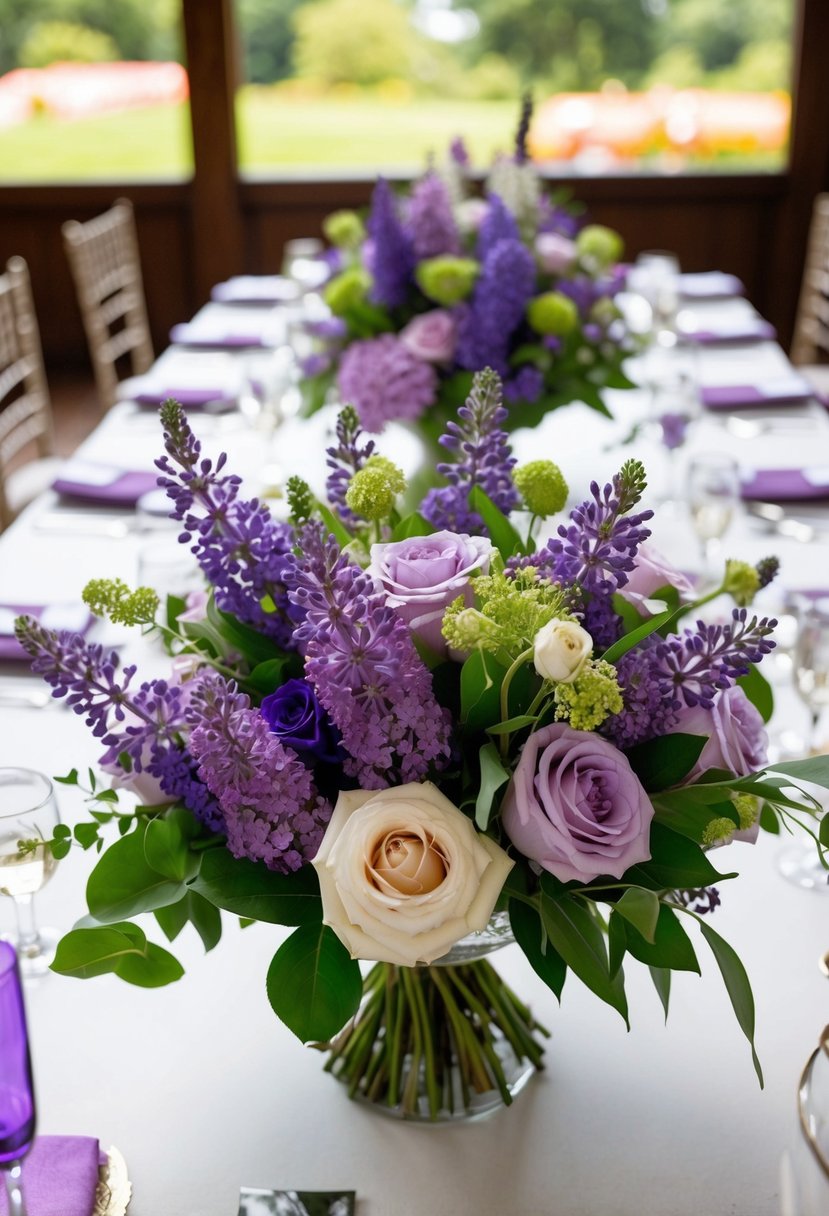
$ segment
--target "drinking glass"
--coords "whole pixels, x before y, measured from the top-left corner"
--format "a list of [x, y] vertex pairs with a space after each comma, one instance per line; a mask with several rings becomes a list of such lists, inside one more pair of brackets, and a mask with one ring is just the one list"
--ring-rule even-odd
[[323, 242], [317, 238], [299, 238], [286, 241], [283, 250], [282, 274], [297, 284], [302, 291], [313, 291], [324, 282], [328, 274], [328, 269], [320, 257], [324, 250]]
[[719, 543], [732, 523], [738, 508], [740, 496], [739, 470], [737, 464], [730, 456], [719, 453], [703, 453], [692, 458], [688, 465], [687, 480], [687, 498], [693, 529], [700, 543], [705, 575], [712, 574], [714, 557], [719, 548]]
[[35, 1104], [25, 1015], [19, 969], [14, 949], [8, 942], [0, 941], [0, 1165], [6, 1181], [9, 1216], [26, 1216], [21, 1177], [21, 1162], [33, 1142], [35, 1131]]
[[34, 894], [44, 886], [55, 870], [57, 862], [45, 842], [51, 839], [60, 820], [51, 782], [41, 773], [24, 768], [0, 767], [0, 893], [12, 897], [17, 919], [17, 948], [20, 969], [24, 976], [45, 974], [53, 957], [58, 936], [54, 930], [37, 928], [34, 912]]
[[694, 352], [660, 348], [653, 348], [647, 361], [651, 422], [665, 451], [663, 488], [658, 500], [663, 505], [675, 503], [679, 497], [677, 491], [678, 481], [675, 453], [686, 443], [690, 429], [700, 416], [700, 404]]
[[628, 277], [629, 288], [646, 299], [652, 310], [652, 335], [656, 342], [665, 345], [673, 345], [676, 340], [676, 317], [679, 300], [679, 262], [675, 255], [667, 251], [649, 250], [641, 253]]

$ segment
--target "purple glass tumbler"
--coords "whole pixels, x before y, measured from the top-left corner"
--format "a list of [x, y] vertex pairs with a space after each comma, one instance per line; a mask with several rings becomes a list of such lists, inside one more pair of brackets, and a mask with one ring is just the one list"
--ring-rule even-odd
[[9, 1216], [26, 1216], [21, 1180], [21, 1161], [31, 1146], [35, 1133], [35, 1103], [25, 1014], [19, 970], [15, 951], [9, 943], [0, 940], [0, 1166], [6, 1178]]

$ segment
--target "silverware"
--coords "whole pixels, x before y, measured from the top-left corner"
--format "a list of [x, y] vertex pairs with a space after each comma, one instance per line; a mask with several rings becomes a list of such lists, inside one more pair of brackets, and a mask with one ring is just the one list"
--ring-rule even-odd
[[44, 708], [54, 701], [49, 690], [40, 688], [30, 688], [23, 686], [8, 685], [0, 687], [0, 708], [30, 708], [39, 709]]
[[783, 507], [778, 504], [762, 502], [752, 502], [745, 504], [748, 514], [762, 522], [771, 530], [782, 536], [806, 543], [813, 541], [818, 534], [818, 529], [810, 524], [787, 516]]
[[37, 531], [74, 536], [100, 536], [116, 539], [124, 538], [137, 530], [135, 518], [122, 518], [111, 515], [107, 516], [81, 512], [68, 512], [56, 510], [46, 512], [36, 517], [32, 525]]
[[812, 428], [815, 424], [813, 417], [792, 418], [785, 420], [765, 420], [745, 418], [735, 415], [728, 415], [725, 420], [725, 427], [730, 433], [739, 438], [750, 439], [766, 434], [802, 433], [804, 429]]

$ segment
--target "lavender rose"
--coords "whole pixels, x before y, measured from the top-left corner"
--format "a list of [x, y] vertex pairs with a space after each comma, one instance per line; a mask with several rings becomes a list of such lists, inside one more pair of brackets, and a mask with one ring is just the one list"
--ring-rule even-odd
[[564, 723], [553, 723], [528, 737], [502, 807], [502, 822], [511, 841], [523, 854], [562, 881], [590, 881], [602, 874], [620, 878], [631, 866], [649, 859], [649, 828], [655, 811], [626, 757], [609, 742], [592, 733], [574, 730]]
[[547, 273], [556, 275], [565, 273], [573, 264], [576, 260], [577, 252], [575, 243], [568, 238], [556, 233], [540, 233], [536, 239], [535, 246], [535, 253], [542, 270]]
[[707, 741], [695, 765], [685, 780], [692, 782], [709, 769], [724, 769], [738, 777], [746, 776], [764, 767], [767, 762], [768, 737], [761, 714], [737, 685], [720, 692], [710, 710], [700, 706], [681, 708], [675, 732], [707, 736]]
[[312, 763], [316, 761], [334, 763], [341, 759], [338, 733], [320, 704], [312, 687], [303, 678], [289, 680], [274, 692], [263, 699], [260, 710], [271, 730], [280, 740], [282, 744], [295, 750], [300, 757]]
[[372, 545], [368, 572], [385, 593], [388, 605], [396, 610], [415, 635], [437, 654], [447, 657], [448, 648], [441, 631], [444, 609], [461, 595], [467, 605], [472, 604], [473, 594], [470, 580], [473, 573], [487, 573], [493, 548], [490, 539], [447, 531], [441, 531], [425, 537], [413, 537], [397, 542]]
[[[678, 592], [681, 601], [693, 599], [694, 589], [689, 579], [653, 546], [647, 543], [639, 545], [635, 560], [635, 569], [630, 572], [627, 584], [620, 589], [620, 594], [643, 615], [649, 616], [654, 614], [649, 604], [649, 598], [656, 591], [666, 586], [674, 586]], [[661, 603], [656, 611], [660, 611], [665, 607]]]
[[449, 363], [453, 358], [457, 344], [457, 326], [454, 318], [449, 311], [442, 309], [435, 309], [415, 317], [400, 332], [400, 340], [412, 354], [428, 363], [437, 364]]

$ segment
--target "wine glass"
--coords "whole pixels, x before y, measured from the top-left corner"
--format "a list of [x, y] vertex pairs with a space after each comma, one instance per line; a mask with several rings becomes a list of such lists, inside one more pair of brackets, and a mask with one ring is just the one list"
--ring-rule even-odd
[[739, 503], [740, 491], [739, 470], [737, 464], [730, 456], [720, 453], [703, 453], [692, 458], [688, 465], [687, 480], [687, 499], [694, 531], [700, 543], [704, 572], [708, 576], [712, 572], [714, 557], [719, 548], [719, 543], [732, 523]]
[[33, 1142], [35, 1131], [35, 1104], [25, 1015], [19, 969], [14, 949], [8, 942], [0, 941], [0, 1165], [6, 1180], [9, 1216], [26, 1216], [21, 1177], [21, 1162]]
[[630, 289], [640, 294], [646, 299], [652, 310], [652, 336], [659, 345], [673, 346], [676, 341], [676, 317], [679, 300], [679, 262], [674, 254], [659, 250], [649, 250], [641, 253], [628, 277]]
[[690, 429], [700, 416], [699, 391], [693, 352], [655, 348], [649, 361], [653, 365], [649, 377], [651, 422], [665, 451], [663, 490], [658, 500], [663, 505], [676, 503], [678, 482], [675, 453], [686, 443]]
[[282, 274], [297, 284], [302, 292], [312, 291], [321, 286], [328, 275], [328, 268], [320, 256], [324, 251], [323, 242], [317, 238], [310, 237], [287, 240], [283, 248]]
[[54, 955], [58, 935], [51, 929], [38, 929], [34, 914], [34, 894], [44, 886], [55, 870], [57, 862], [47, 844], [60, 820], [51, 781], [41, 773], [23, 767], [0, 768], [0, 893], [11, 897], [14, 903], [17, 921], [17, 948], [20, 969], [24, 976], [45, 974]]

